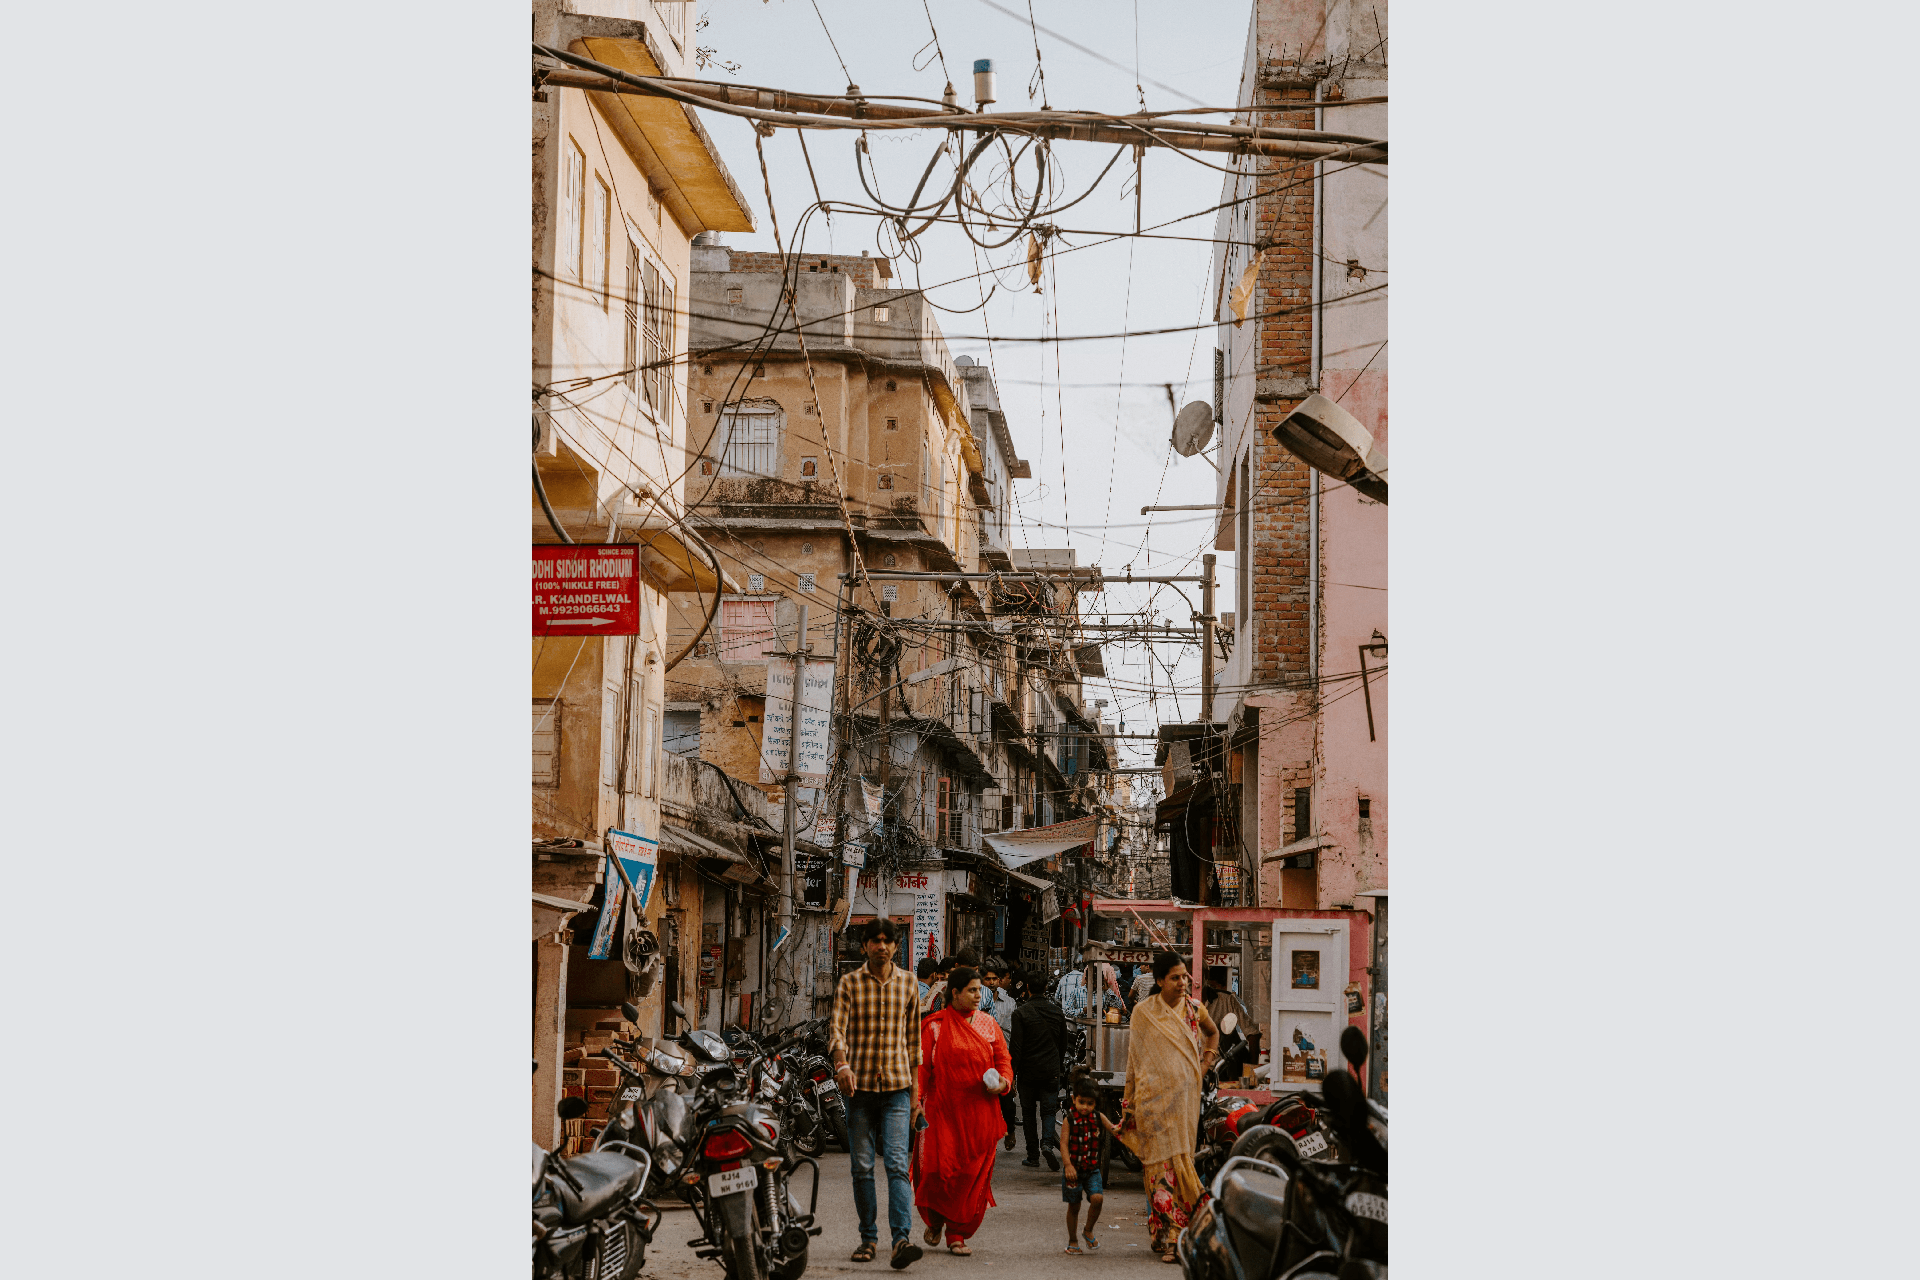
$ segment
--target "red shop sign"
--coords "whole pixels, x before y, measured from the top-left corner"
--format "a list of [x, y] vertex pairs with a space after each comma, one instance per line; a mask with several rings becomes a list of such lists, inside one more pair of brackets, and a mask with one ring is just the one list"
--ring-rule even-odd
[[532, 550], [532, 635], [637, 635], [639, 630], [638, 549], [636, 545], [594, 546], [570, 545], [533, 545]]

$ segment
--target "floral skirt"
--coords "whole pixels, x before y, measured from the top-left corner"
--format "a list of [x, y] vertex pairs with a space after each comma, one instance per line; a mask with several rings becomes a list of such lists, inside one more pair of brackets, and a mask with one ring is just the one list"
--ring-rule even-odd
[[1165, 1160], [1146, 1165], [1143, 1174], [1149, 1201], [1148, 1222], [1155, 1249], [1168, 1248], [1187, 1225], [1192, 1211], [1198, 1203], [1203, 1191], [1190, 1154], [1182, 1153]]

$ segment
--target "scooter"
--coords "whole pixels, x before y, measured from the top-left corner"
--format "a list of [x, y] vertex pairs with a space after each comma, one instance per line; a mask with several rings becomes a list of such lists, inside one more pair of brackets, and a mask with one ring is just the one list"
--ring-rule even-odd
[[[535, 1280], [633, 1280], [645, 1263], [645, 1249], [660, 1221], [660, 1212], [644, 1195], [652, 1161], [648, 1151], [618, 1140], [587, 1154], [563, 1160], [534, 1143], [532, 1162], [532, 1273]], [[588, 1110], [585, 1100], [576, 1097], [561, 1100], [557, 1114], [564, 1120], [579, 1118]]]

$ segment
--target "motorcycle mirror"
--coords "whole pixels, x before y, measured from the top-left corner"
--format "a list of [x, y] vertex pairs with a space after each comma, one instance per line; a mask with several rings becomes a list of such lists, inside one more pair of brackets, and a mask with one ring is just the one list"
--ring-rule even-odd
[[639, 1009], [633, 1003], [623, 1002], [619, 1007], [626, 1020], [637, 1025], [641, 1020]]
[[585, 1099], [577, 1096], [571, 1096], [562, 1099], [558, 1105], [557, 1111], [559, 1116], [562, 1120], [573, 1120], [585, 1116], [588, 1110], [588, 1105]]
[[673, 1001], [669, 1003], [669, 1008], [672, 1014], [678, 1019], [684, 1022], [689, 1022], [691, 1021], [684, 1007], [678, 1001]]
[[1358, 1028], [1350, 1025], [1342, 1031], [1340, 1039], [1340, 1049], [1343, 1056], [1356, 1069], [1365, 1066], [1368, 1050], [1366, 1035]]
[[1238, 1017], [1236, 1013], [1228, 1012], [1221, 1021], [1219, 1025], [1219, 1031], [1222, 1036], [1231, 1035], [1238, 1025]]

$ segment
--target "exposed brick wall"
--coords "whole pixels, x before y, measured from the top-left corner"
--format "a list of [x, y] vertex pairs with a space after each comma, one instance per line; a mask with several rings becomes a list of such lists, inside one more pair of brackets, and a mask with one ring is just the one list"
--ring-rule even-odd
[[[809, 255], [801, 260], [801, 271], [836, 271], [849, 275], [857, 287], [870, 288], [890, 287], [892, 282], [879, 277], [878, 264], [886, 260], [865, 256], [835, 255]], [[779, 253], [730, 251], [730, 269], [735, 272], [778, 272], [791, 262], [793, 255], [783, 256]]]
[[[1309, 669], [1308, 545], [1310, 468], [1275, 443], [1272, 430], [1304, 397], [1256, 405], [1254, 417], [1254, 494], [1252, 522], [1251, 680], [1264, 683], [1304, 677]], [[1264, 165], [1263, 187], [1286, 187], [1257, 202], [1258, 239], [1268, 246], [1261, 259], [1258, 294], [1251, 309], [1260, 312], [1307, 306], [1312, 302], [1314, 197], [1310, 165], [1275, 158]], [[1306, 310], [1259, 320], [1259, 383], [1307, 378], [1311, 370], [1312, 314]], [[1311, 129], [1313, 124], [1311, 109], [1262, 118], [1275, 127]], [[1312, 98], [1308, 89], [1262, 90], [1257, 101], [1264, 105]], [[1278, 75], [1280, 64], [1266, 59], [1263, 67]]]

